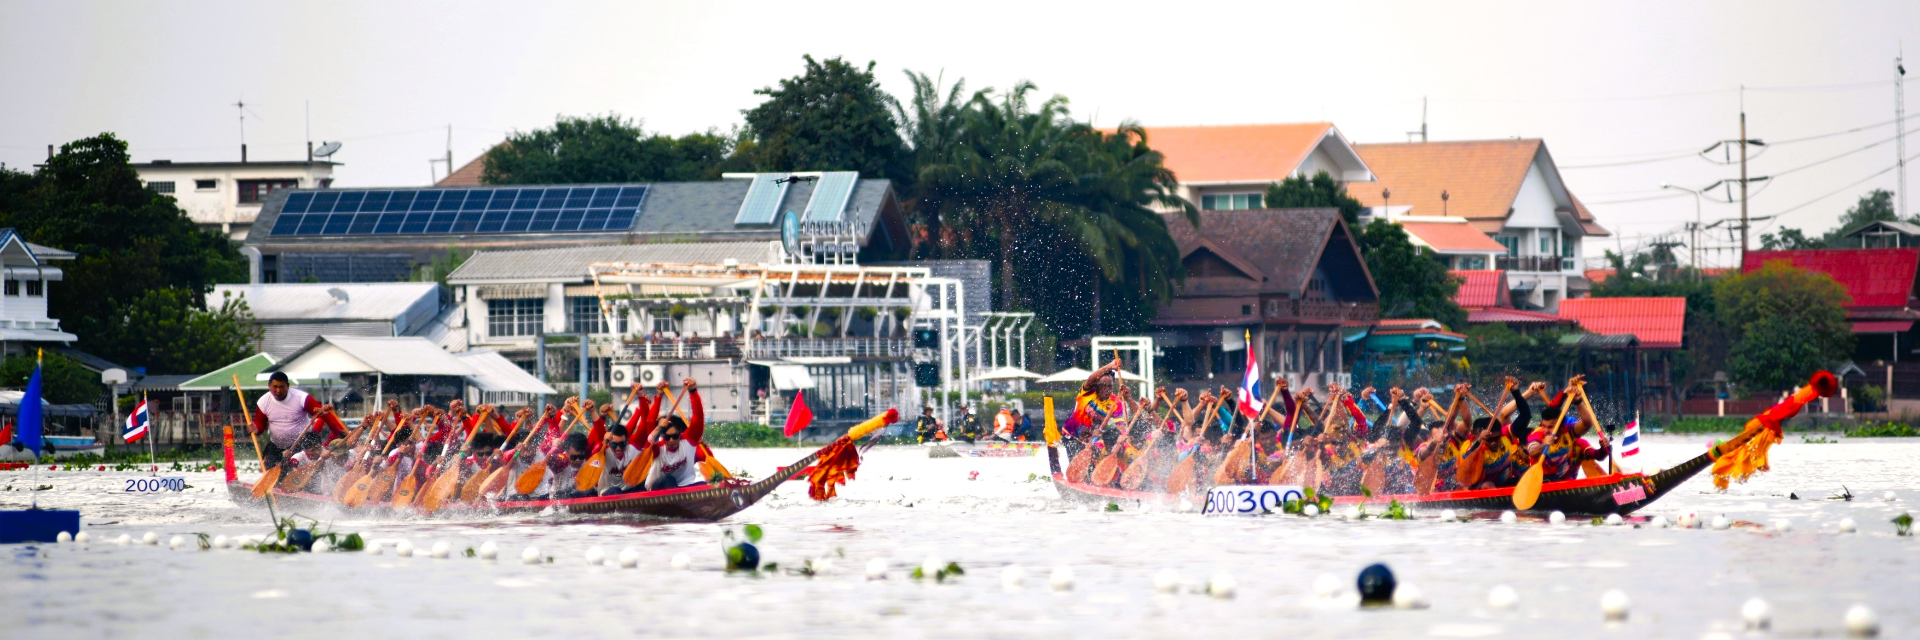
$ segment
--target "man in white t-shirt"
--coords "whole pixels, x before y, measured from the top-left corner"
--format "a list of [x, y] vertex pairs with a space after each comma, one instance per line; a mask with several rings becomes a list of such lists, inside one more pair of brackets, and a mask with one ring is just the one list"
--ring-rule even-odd
[[315, 440], [323, 447], [327, 442], [347, 435], [344, 425], [334, 414], [332, 404], [323, 404], [305, 392], [291, 387], [289, 379], [285, 373], [277, 372], [270, 377], [267, 393], [258, 398], [250, 422], [254, 433], [268, 435], [267, 442], [263, 446], [262, 456], [268, 469], [280, 465], [287, 451], [302, 449]]

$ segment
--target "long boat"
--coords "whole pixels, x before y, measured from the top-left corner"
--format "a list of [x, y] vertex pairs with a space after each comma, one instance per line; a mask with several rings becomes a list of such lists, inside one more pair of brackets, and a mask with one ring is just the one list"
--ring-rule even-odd
[[[809, 471], [825, 449], [821, 449], [756, 481], [729, 479], [712, 485], [567, 499], [512, 501], [490, 501], [475, 503], [450, 502], [434, 513], [458, 516], [540, 513], [549, 509], [574, 514], [631, 515], [663, 519], [717, 521], [744, 510], [765, 497], [782, 483]], [[416, 507], [395, 508], [389, 504], [369, 501], [357, 507], [347, 507], [327, 495], [275, 488], [271, 493], [282, 507], [297, 510], [333, 510], [344, 514], [399, 517], [423, 515]], [[234, 481], [227, 484], [234, 502], [247, 506], [261, 506], [267, 498], [252, 498], [253, 482]]]
[[[1652, 503], [1711, 465], [1717, 453], [1712, 448], [1706, 453], [1652, 474], [1617, 474], [1543, 484], [1537, 501], [1529, 513], [1562, 512], [1569, 515], [1629, 514]], [[1394, 501], [1427, 509], [1452, 509], [1472, 511], [1501, 511], [1513, 509], [1513, 487], [1415, 494], [1334, 496], [1335, 504], [1387, 504]], [[1095, 485], [1068, 479], [1063, 471], [1060, 447], [1048, 447], [1048, 457], [1054, 483], [1063, 499], [1088, 504], [1168, 504], [1177, 503], [1183, 496], [1162, 492], [1132, 491]], [[1204, 490], [1193, 502], [1203, 502]]]

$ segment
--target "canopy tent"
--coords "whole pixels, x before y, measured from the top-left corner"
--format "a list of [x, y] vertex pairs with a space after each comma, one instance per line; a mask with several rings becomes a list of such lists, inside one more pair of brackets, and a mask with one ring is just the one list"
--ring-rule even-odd
[[496, 352], [488, 350], [473, 350], [452, 355], [460, 361], [473, 369], [475, 373], [466, 377], [468, 381], [484, 392], [512, 392], [532, 394], [559, 395], [559, 391], [542, 382]]
[[[1075, 367], [1071, 367], [1039, 379], [1035, 382], [1046, 383], [1058, 383], [1062, 382], [1083, 383], [1092, 375], [1091, 371]], [[1145, 379], [1137, 374], [1122, 370], [1118, 373], [1124, 381], [1144, 381]]]
[[802, 360], [814, 360], [812, 359], [795, 358], [776, 360], [749, 360], [747, 364], [768, 367], [770, 375], [770, 380], [774, 389], [780, 391], [791, 391], [803, 389], [813, 389], [817, 387], [817, 383]]
[[295, 377], [319, 377], [323, 374], [369, 373], [387, 375], [448, 376], [467, 378], [477, 374], [474, 368], [430, 341], [419, 337], [372, 337], [320, 336], [290, 355], [283, 361], [268, 366], [262, 373], [284, 372]]
[[[997, 368], [982, 374], [973, 376], [974, 380], [986, 381], [999, 380], [1036, 380], [1044, 378], [1039, 374], [1011, 366]], [[1084, 382], [1085, 376], [1080, 379]]]
[[[231, 388], [233, 378], [237, 375], [243, 390], [261, 390], [267, 387], [265, 371], [277, 361], [267, 353], [257, 353], [251, 356], [227, 365], [208, 373], [178, 384], [176, 388], [181, 391], [223, 391]], [[319, 378], [310, 379], [296, 378], [291, 382], [297, 386], [302, 386], [319, 383]]]

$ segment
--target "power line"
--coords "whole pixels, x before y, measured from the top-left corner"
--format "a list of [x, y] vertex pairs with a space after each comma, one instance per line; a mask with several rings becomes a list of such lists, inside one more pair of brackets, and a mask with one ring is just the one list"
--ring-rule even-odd
[[1624, 166], [1654, 163], [1686, 158], [1694, 156], [1697, 152], [1693, 151], [1689, 151], [1666, 156], [1635, 160], [1578, 165], [1559, 165], [1559, 170], [1599, 168]]
[[[1854, 182], [1805, 202], [1772, 214], [1776, 219], [1787, 214], [1818, 202], [1827, 198], [1845, 191], [1896, 169], [1900, 165], [1896, 164], [1883, 169]], [[1907, 158], [1907, 162], [1920, 158], [1920, 153], [1915, 156]]]
[[1842, 135], [1868, 130], [1892, 124], [1901, 120], [1909, 120], [1920, 116], [1920, 112], [1914, 115], [1899, 119], [1891, 119], [1886, 121], [1854, 128], [1842, 131], [1799, 138], [1768, 142], [1769, 146], [1778, 146]]
[[[1776, 178], [1832, 161], [1882, 145], [1898, 140], [1901, 136], [1894, 136], [1817, 161], [1790, 169], [1772, 173], [1771, 177]], [[1910, 136], [1920, 132], [1920, 130], [1904, 134]]]
[[1688, 196], [1690, 194], [1682, 192], [1676, 192], [1663, 195], [1636, 198], [1602, 201], [1585, 202], [1584, 204], [1591, 205], [1603, 205], [1618, 204], [1650, 201], [1668, 199]]

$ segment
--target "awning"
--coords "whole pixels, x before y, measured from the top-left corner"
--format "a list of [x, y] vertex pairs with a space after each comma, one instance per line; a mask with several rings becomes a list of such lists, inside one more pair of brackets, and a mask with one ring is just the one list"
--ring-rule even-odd
[[542, 382], [499, 354], [489, 350], [473, 350], [453, 355], [460, 361], [473, 369], [475, 373], [467, 376], [467, 380], [476, 387], [487, 392], [514, 392], [532, 394], [559, 395], [558, 391]]
[[[238, 376], [241, 382], [241, 387], [246, 390], [257, 390], [267, 388], [267, 383], [261, 374], [276, 361], [269, 354], [257, 353], [252, 356], [230, 364], [177, 385], [179, 391], [215, 391], [231, 389], [234, 376]], [[291, 382], [296, 386], [304, 386], [317, 382], [317, 380], [295, 379]]]
[[1867, 321], [1852, 323], [1852, 332], [1858, 334], [1900, 333], [1904, 333], [1910, 330], [1915, 321]]
[[792, 364], [775, 364], [769, 366], [772, 382], [775, 389], [784, 391], [788, 390], [809, 389], [815, 388], [816, 384], [804, 365]]
[[63, 273], [61, 269], [53, 267], [5, 267], [4, 269], [7, 279], [16, 280], [32, 280], [63, 281]]
[[60, 331], [39, 329], [0, 329], [0, 341], [47, 342], [71, 343], [77, 341], [77, 335]]

